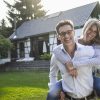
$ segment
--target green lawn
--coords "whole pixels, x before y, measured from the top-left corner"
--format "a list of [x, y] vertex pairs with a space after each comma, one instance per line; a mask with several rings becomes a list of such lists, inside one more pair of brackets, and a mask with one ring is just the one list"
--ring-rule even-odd
[[44, 71], [31, 71], [29, 72], [6, 72], [0, 73], [0, 100], [46, 100], [46, 97], [48, 89], [48, 72]]
[[48, 72], [44, 71], [46, 72], [41, 71], [43, 72], [37, 71], [32, 71], [28, 72], [8, 72], [0, 73], [0, 100], [46, 100], [46, 97], [48, 89], [48, 84], [47, 86], [48, 80]]

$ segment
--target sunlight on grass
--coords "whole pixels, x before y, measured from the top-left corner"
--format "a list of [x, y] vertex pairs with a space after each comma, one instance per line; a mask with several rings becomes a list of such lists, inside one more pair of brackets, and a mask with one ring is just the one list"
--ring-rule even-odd
[[0, 100], [46, 100], [47, 93], [48, 89], [48, 72], [44, 71], [40, 72], [42, 71], [30, 71], [28, 72], [6, 72], [0, 73]]
[[39, 88], [25, 87], [6, 87], [4, 88], [0, 88], [0, 100], [46, 100], [47, 91], [49, 91], [47, 89]]

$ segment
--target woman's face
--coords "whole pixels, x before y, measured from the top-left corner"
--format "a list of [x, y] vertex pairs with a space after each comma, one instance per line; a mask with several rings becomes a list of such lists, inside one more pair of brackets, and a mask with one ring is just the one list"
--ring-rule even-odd
[[83, 37], [86, 42], [90, 42], [96, 37], [98, 30], [96, 25], [92, 25], [86, 32], [86, 35], [85, 33]]

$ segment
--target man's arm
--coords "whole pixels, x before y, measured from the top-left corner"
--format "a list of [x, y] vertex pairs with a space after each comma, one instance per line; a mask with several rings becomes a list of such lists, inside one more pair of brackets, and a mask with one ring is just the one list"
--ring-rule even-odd
[[54, 54], [53, 56], [52, 54], [50, 66], [50, 71], [49, 75], [50, 83], [49, 81], [48, 85], [50, 89], [56, 84], [58, 75], [58, 71], [59, 71], [58, 67], [56, 63], [56, 59]]

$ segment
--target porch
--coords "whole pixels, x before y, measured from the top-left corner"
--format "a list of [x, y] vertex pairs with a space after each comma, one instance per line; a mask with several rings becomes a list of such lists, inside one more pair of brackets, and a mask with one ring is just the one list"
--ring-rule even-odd
[[36, 60], [36, 61], [22, 62], [11, 62], [0, 65], [0, 70], [1, 72], [4, 71], [2, 72], [7, 71], [26, 71], [39, 70], [49, 70], [50, 65], [50, 61], [46, 60]]

